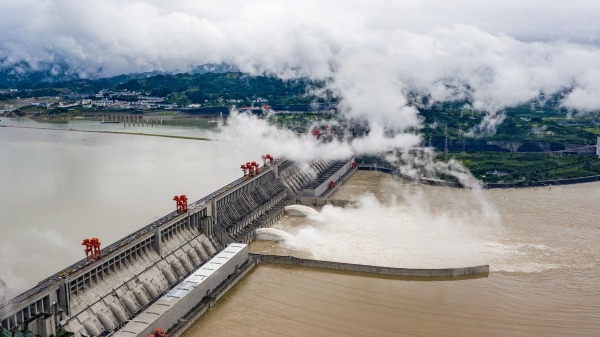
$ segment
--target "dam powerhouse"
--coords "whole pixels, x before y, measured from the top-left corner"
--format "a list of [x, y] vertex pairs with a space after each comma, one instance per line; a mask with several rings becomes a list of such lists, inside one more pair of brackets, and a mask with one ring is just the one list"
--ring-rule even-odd
[[311, 162], [309, 170], [291, 161], [264, 155], [262, 166], [252, 161], [241, 166], [245, 176], [188, 205], [186, 196], [176, 196], [177, 210], [102, 249], [95, 238], [84, 241], [86, 258], [43, 280], [31, 289], [0, 305], [1, 337], [21, 337], [32, 334], [42, 337], [72, 335], [76, 336], [155, 337], [177, 337], [210, 307], [243, 276], [261, 261], [406, 276], [438, 276], [485, 275], [489, 272], [489, 266], [482, 266], [453, 269], [420, 270], [346, 264], [342, 263], [250, 254], [247, 246], [255, 237], [255, 229], [269, 227], [282, 217], [286, 206], [297, 204], [320, 206], [328, 202], [327, 198], [359, 168], [353, 158], [345, 161], [318, 160]]

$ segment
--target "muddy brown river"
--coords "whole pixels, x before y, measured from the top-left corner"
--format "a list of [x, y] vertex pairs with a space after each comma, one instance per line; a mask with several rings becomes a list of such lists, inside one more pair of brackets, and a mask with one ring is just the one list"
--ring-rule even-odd
[[218, 304], [185, 332], [184, 337], [215, 336], [600, 336], [600, 226], [598, 218], [600, 183], [595, 183], [543, 188], [472, 191], [412, 184], [382, 173], [359, 172], [335, 193], [333, 198], [358, 200], [357, 206], [346, 209], [325, 206], [317, 214], [305, 218], [285, 217], [272, 230], [269, 241], [256, 241], [251, 247], [252, 252], [290, 255], [348, 262], [407, 267], [436, 268], [489, 264], [491, 273], [484, 278], [444, 281], [429, 279], [419, 281], [354, 273], [335, 272], [287, 266], [261, 264], [221, 299]]

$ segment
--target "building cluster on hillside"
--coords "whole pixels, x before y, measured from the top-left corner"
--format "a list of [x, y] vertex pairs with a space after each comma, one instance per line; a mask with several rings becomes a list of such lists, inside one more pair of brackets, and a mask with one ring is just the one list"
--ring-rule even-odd
[[[10, 111], [23, 108], [30, 107], [45, 109], [65, 108], [72, 109], [128, 110], [129, 109], [137, 110], [158, 109], [197, 109], [203, 107], [205, 104], [195, 103], [191, 103], [183, 107], [181, 107], [174, 103], [170, 103], [166, 102], [164, 97], [151, 96], [150, 93], [141, 91], [115, 90], [103, 89], [93, 94], [75, 93], [61, 94], [56, 96], [38, 97], [31, 97], [29, 92], [30, 90], [8, 89], [0, 89], [0, 94], [10, 94], [15, 99], [10, 99], [12, 104], [6, 104], [3, 111]], [[268, 104], [268, 100], [264, 98], [260, 97], [252, 100], [249, 108], [259, 108], [264, 105]], [[230, 105], [236, 105], [243, 104], [244, 101], [240, 99], [231, 99], [227, 100], [219, 99], [220, 104], [226, 102]], [[206, 99], [204, 103], [210, 102]]]
[[16, 108], [22, 108], [27, 106], [31, 106], [48, 109], [61, 108], [91, 108], [115, 110], [130, 109], [144, 110], [147, 109], [172, 109], [177, 108], [177, 104], [166, 103], [164, 98], [160, 97], [150, 96], [143, 92], [129, 91], [118, 91], [102, 90], [93, 95], [81, 94], [71, 94], [60, 97], [45, 97], [41, 100], [36, 98], [18, 99]]
[[80, 101], [82, 106], [88, 108], [97, 107], [95, 108], [116, 109], [156, 109], [160, 108], [165, 109], [172, 109], [177, 107], [176, 104], [166, 103], [163, 97], [150, 96], [146, 93], [134, 91], [119, 91], [101, 90], [91, 98]]

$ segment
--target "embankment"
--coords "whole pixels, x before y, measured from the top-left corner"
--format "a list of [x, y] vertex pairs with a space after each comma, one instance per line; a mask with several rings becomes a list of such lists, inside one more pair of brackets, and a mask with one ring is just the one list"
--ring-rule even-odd
[[483, 265], [470, 267], [431, 269], [421, 269], [386, 267], [378, 266], [326, 261], [298, 258], [291, 256], [265, 255], [258, 255], [250, 254], [259, 257], [259, 262], [264, 262], [299, 266], [313, 268], [318, 268], [357, 272], [385, 275], [407, 277], [443, 277], [441, 278], [468, 276], [487, 276], [489, 273], [489, 265]]

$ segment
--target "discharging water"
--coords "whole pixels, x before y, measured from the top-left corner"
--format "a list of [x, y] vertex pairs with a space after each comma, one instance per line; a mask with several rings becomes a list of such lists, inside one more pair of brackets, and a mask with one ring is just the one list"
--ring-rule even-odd
[[600, 336], [600, 229], [596, 210], [600, 194], [600, 183], [528, 189], [490, 190], [479, 193], [456, 189], [411, 184], [381, 173], [359, 172], [332, 197], [339, 199], [360, 199], [359, 207], [352, 209], [324, 207], [318, 215], [305, 218], [286, 217], [275, 226], [277, 241], [257, 241], [250, 246], [253, 252], [288, 255], [383, 265], [428, 268], [490, 264], [491, 272], [488, 278], [453, 281], [413, 281], [272, 265], [261, 265], [221, 300], [215, 309], [199, 320], [186, 332], [185, 337], [258, 335], [265, 336], [474, 336]]

